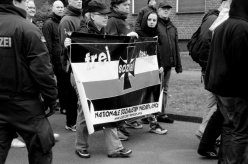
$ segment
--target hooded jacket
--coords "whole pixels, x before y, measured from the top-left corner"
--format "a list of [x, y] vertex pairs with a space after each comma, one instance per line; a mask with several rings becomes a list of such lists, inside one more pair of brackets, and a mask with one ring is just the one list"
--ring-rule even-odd
[[57, 94], [56, 84], [54, 79], [54, 75], [47, 48], [46, 47], [41, 38], [42, 38], [41, 31], [34, 25], [25, 19], [27, 13], [22, 9], [18, 8], [12, 5], [0, 5], [0, 74], [0, 100], [4, 99], [8, 99], [12, 97], [23, 97], [31, 99], [37, 98], [41, 93], [46, 103], [52, 104], [56, 102]]
[[61, 64], [60, 57], [62, 50], [61, 44], [60, 44], [58, 28], [61, 18], [61, 16], [59, 16], [54, 13], [52, 13], [49, 19], [45, 21], [44, 26], [43, 24], [42, 31], [44, 36], [46, 40], [46, 44], [49, 51], [50, 56], [52, 64], [53, 64], [55, 70], [56, 69], [61, 69]]
[[107, 33], [110, 35], [125, 36], [130, 32], [131, 32], [131, 29], [129, 25], [125, 20], [127, 19], [127, 16], [123, 14], [119, 13], [118, 14], [115, 10], [111, 9], [111, 14], [109, 14], [109, 18], [106, 28], [105, 28]]
[[151, 13], [154, 13], [154, 11], [148, 11], [150, 12], [146, 12], [144, 15], [140, 25], [140, 28], [138, 28], [135, 30], [138, 35], [142, 37], [153, 37], [158, 36], [158, 22], [154, 28], [152, 28], [148, 27], [147, 23], [148, 17]]
[[66, 9], [65, 14], [65, 16], [61, 19], [58, 29], [59, 27], [60, 42], [62, 49], [61, 55], [61, 59], [62, 67], [65, 72], [68, 72], [69, 70], [69, 63], [68, 61], [69, 57], [67, 53], [67, 49], [64, 47], [64, 43], [66, 36], [67, 38], [67, 33], [71, 32], [75, 32], [80, 30], [80, 24], [83, 17], [82, 18], [81, 10], [79, 9], [77, 9], [69, 5]]
[[248, 81], [246, 77], [248, 68], [247, 62], [248, 58], [247, 51], [248, 53], [248, 1], [244, 0], [233, 0], [230, 10], [230, 18], [221, 25], [215, 29], [214, 35], [211, 44], [210, 54], [207, 67], [205, 79], [205, 88], [210, 91], [218, 95], [225, 97], [242, 97], [247, 99], [248, 97], [247, 90], [248, 92]]
[[141, 30], [142, 22], [147, 16], [147, 13], [150, 13], [154, 11], [156, 12], [156, 8], [152, 6], [147, 6], [143, 8], [142, 8], [139, 13], [136, 20], [135, 27], [135, 31], [139, 31]]
[[168, 68], [175, 67], [176, 67], [176, 72], [181, 72], [182, 70], [181, 60], [179, 52], [178, 41], [178, 35], [176, 27], [173, 24], [170, 20], [171, 19], [165, 20], [159, 18], [158, 21], [159, 43], [158, 50], [158, 62], [160, 67]]

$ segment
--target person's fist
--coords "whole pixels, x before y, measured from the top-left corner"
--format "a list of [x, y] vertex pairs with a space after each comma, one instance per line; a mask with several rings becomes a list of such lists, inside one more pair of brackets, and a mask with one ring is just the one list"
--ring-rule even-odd
[[71, 45], [71, 39], [70, 38], [66, 38], [64, 42], [64, 45], [66, 48]]
[[139, 37], [137, 33], [135, 32], [131, 32], [126, 35], [128, 36], [133, 36], [137, 38]]

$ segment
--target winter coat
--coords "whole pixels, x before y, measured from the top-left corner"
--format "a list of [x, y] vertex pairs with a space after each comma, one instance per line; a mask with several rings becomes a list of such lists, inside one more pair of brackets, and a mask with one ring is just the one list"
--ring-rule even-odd
[[100, 34], [98, 35], [102, 34], [106, 34], [104, 28], [103, 28], [99, 31], [93, 22], [91, 20], [86, 23], [82, 24], [81, 23], [81, 27], [79, 32], [93, 34]]
[[248, 92], [248, 79], [246, 78], [248, 67], [247, 63], [248, 59], [248, 54], [247, 56], [248, 48], [248, 1], [238, 0], [234, 0], [232, 3], [229, 14], [230, 18], [221, 25], [216, 28], [214, 34], [211, 44], [211, 46], [209, 58], [205, 78], [205, 88], [210, 91], [218, 95], [225, 97], [242, 97], [247, 99], [248, 97], [247, 90]]
[[179, 73], [182, 72], [181, 58], [180, 57], [178, 43], [178, 35], [176, 27], [173, 24], [170, 20], [171, 19], [165, 20], [159, 18], [158, 21], [159, 42], [158, 51], [158, 62], [160, 67], [168, 68], [175, 67], [177, 72]]
[[209, 30], [210, 27], [217, 18], [219, 14], [219, 11], [217, 10], [210, 10], [203, 18], [201, 27], [200, 36], [199, 34], [200, 40], [198, 40], [202, 42], [201, 46], [199, 50], [200, 54], [199, 55], [199, 63], [202, 68], [202, 72], [205, 72], [207, 64], [208, 57], [209, 53], [212, 36], [212, 31]]
[[51, 104], [55, 103], [57, 97], [57, 93], [56, 84], [54, 79], [54, 75], [48, 51], [45, 44], [42, 41], [42, 35], [40, 30], [32, 23], [25, 19], [27, 13], [22, 9], [18, 8], [12, 5], [5, 5], [1, 4], [0, 7], [0, 76], [0, 99], [7, 99], [10, 97], [14, 97], [37, 98], [41, 94], [44, 99], [47, 103]]
[[111, 10], [112, 12], [109, 16], [109, 18], [106, 28], [105, 28], [107, 33], [110, 35], [125, 36], [130, 32], [131, 32], [131, 29], [128, 23], [125, 21], [127, 17], [126, 15], [123, 15], [113, 10]]
[[75, 8], [71, 6], [68, 6], [65, 12], [65, 16], [61, 19], [59, 26], [60, 42], [61, 46], [63, 47], [62, 50], [61, 57], [62, 67], [65, 72], [66, 72], [70, 71], [68, 70], [69, 66], [69, 61], [68, 63], [69, 58], [67, 50], [64, 46], [64, 42], [66, 37], [68, 37], [67, 34], [68, 33], [78, 31], [80, 30], [80, 23], [83, 17], [82, 18], [81, 10]]
[[49, 51], [50, 56], [52, 64], [53, 64], [55, 70], [56, 69], [61, 69], [62, 65], [61, 64], [60, 58], [62, 50], [61, 44], [60, 44], [58, 28], [61, 18], [61, 17], [53, 13], [52, 13], [49, 19], [45, 21], [45, 22], [42, 29], [43, 34], [46, 40], [46, 44]]
[[150, 12], [155, 11], [156, 13], [156, 8], [155, 8], [151, 6], [147, 6], [143, 8], [142, 8], [139, 13], [136, 20], [135, 27], [135, 31], [139, 31], [141, 30], [142, 22], [146, 17], [147, 19], [147, 13], [152, 13]]

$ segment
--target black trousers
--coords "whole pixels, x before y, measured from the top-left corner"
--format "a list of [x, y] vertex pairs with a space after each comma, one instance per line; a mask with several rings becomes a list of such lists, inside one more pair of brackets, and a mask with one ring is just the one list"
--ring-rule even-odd
[[217, 96], [218, 102], [222, 116], [223, 116], [224, 120], [221, 133], [221, 141], [220, 152], [221, 152], [218, 163], [221, 164], [236, 164], [245, 163], [243, 162], [247, 157], [248, 133], [248, 99], [241, 98], [237, 97], [225, 97]]
[[50, 124], [48, 120], [45, 116], [44, 110], [43, 110], [41, 102], [38, 98], [36, 99], [12, 98], [8, 100], [0, 100], [0, 164], [4, 164], [13, 139], [17, 133], [23, 138], [26, 144], [28, 152], [28, 159], [30, 164], [48, 164], [52, 163], [52, 147], [54, 146], [55, 142], [52, 129]]
[[68, 126], [72, 126], [76, 124], [77, 115], [78, 101], [77, 95], [75, 90], [72, 85], [71, 82], [70, 77], [71, 79], [71, 74], [69, 73], [63, 73], [63, 77], [61, 79], [60, 88], [62, 89], [59, 89], [60, 94], [64, 95], [61, 101], [61, 102], [66, 110], [66, 125]]
[[217, 104], [217, 109], [210, 118], [208, 123], [203, 134], [200, 142], [198, 150], [199, 149], [207, 151], [210, 151], [214, 149], [215, 148], [215, 144], [216, 140], [221, 134], [222, 127], [224, 119], [222, 115], [218, 106]]

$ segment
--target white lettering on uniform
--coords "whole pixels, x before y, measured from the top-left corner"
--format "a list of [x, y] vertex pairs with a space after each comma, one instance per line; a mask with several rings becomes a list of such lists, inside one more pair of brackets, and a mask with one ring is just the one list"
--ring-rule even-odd
[[12, 47], [12, 41], [10, 37], [0, 37], [0, 47], [6, 47], [7, 48]]

